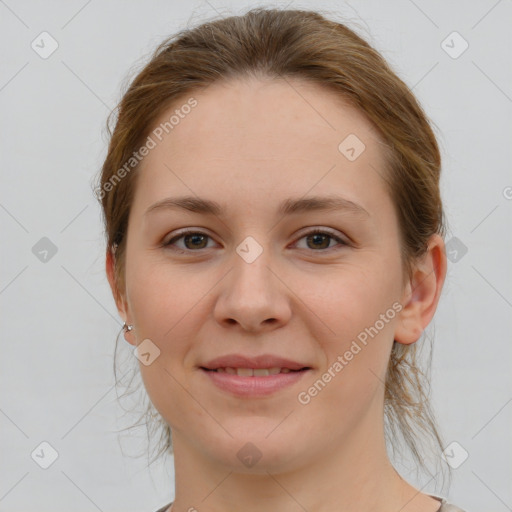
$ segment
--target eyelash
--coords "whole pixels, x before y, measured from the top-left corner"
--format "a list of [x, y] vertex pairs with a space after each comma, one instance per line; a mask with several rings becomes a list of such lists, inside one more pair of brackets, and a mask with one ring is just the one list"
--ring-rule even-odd
[[[180, 233], [172, 238], [167, 242], [163, 244], [163, 248], [168, 248], [179, 253], [186, 254], [184, 253], [198, 252], [205, 249], [192, 250], [190, 249], [183, 250], [172, 246], [176, 241], [188, 235], [193, 235], [193, 234], [206, 236], [211, 239], [212, 237], [206, 233], [200, 231], [192, 230], [187, 230]], [[340, 243], [341, 246], [348, 246], [349, 244], [329, 230], [325, 229], [319, 229], [317, 228], [303, 234], [298, 240], [300, 240], [306, 237], [317, 234], [321, 234], [326, 235], [332, 239]], [[317, 250], [311, 249], [311, 251], [316, 252], [325, 252], [335, 248], [334, 247], [330, 247], [326, 249], [321, 249]]]

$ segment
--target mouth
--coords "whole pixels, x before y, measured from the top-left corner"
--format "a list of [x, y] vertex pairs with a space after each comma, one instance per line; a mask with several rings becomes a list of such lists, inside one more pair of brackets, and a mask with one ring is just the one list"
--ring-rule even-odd
[[276, 395], [285, 388], [290, 389], [312, 371], [312, 367], [303, 367], [299, 369], [292, 369], [284, 367], [256, 368], [250, 368], [222, 367], [211, 369], [200, 366], [200, 371], [209, 381], [207, 384], [210, 388], [212, 383], [215, 388], [232, 397], [247, 399], [265, 398], [272, 395]]
[[242, 377], [264, 377], [281, 374], [293, 373], [300, 372], [311, 369], [310, 367], [305, 367], [298, 369], [292, 369], [285, 367], [257, 368], [247, 368], [221, 367], [213, 369], [204, 367], [200, 367], [201, 369], [209, 372], [224, 373], [232, 375], [236, 375]]

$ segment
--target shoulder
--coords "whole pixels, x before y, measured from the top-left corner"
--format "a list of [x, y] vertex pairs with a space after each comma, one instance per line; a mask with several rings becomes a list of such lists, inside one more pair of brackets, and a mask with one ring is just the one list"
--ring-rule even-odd
[[[431, 496], [437, 499], [441, 502], [441, 506], [438, 511], [439, 512], [467, 512], [455, 505], [447, 502], [448, 501], [444, 498], [436, 496]], [[169, 507], [172, 505], [172, 502], [168, 504], [157, 510], [156, 512], [168, 512]]]
[[[172, 502], [171, 502], [156, 511], [157, 512], [168, 512], [169, 507], [172, 505]], [[453, 512], [451, 511], [446, 511], [449, 512]], [[456, 512], [455, 510], [454, 512]]]
[[447, 502], [442, 504], [440, 510], [439, 508], [439, 512], [467, 512], [453, 504], [447, 503]]
[[467, 512], [465, 511], [459, 507], [447, 501], [446, 498], [440, 497], [441, 496], [429, 495], [432, 497], [440, 501], [441, 502], [441, 506], [438, 510], [437, 512]]
[[439, 512], [467, 512], [453, 504], [445, 502], [441, 506], [439, 510]]

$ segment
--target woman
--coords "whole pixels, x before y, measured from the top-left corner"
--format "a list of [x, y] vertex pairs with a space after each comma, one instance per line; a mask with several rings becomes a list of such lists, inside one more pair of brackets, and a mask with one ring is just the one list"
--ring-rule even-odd
[[418, 435], [428, 434], [443, 449], [415, 361], [416, 343], [435, 313], [445, 279], [444, 218], [439, 188], [440, 154], [435, 137], [421, 106], [380, 55], [352, 31], [312, 11], [256, 9], [242, 16], [217, 20], [182, 32], [162, 43], [122, 97], [98, 189], [104, 214], [107, 243], [106, 272], [124, 326], [125, 341], [134, 345], [147, 395], [165, 423], [175, 466], [175, 500], [158, 511], [355, 511], [448, 512], [461, 510], [441, 497], [423, 493], [405, 480], [390, 463], [386, 447], [386, 422], [401, 433], [421, 465]]

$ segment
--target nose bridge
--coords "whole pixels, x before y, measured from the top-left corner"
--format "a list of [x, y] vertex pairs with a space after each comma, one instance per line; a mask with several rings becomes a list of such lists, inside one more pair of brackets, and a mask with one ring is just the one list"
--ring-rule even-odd
[[[284, 286], [274, 274], [275, 260], [272, 256], [272, 251], [264, 240], [262, 244], [254, 237], [248, 236], [236, 247], [232, 260], [232, 267], [225, 281], [216, 306], [217, 321], [231, 323], [235, 321], [247, 330], [257, 330], [263, 323], [267, 324], [271, 321], [281, 323], [289, 317], [289, 308]], [[270, 237], [264, 238], [267, 242]]]
[[230, 287], [233, 287], [233, 291], [244, 294], [244, 297], [239, 297], [239, 299], [246, 300], [245, 294], [249, 293], [249, 297], [253, 300], [269, 300], [272, 293], [271, 288], [275, 286], [273, 279], [275, 279], [270, 270], [272, 266], [272, 257], [268, 242], [269, 236], [266, 237], [266, 241], [262, 240], [263, 236], [257, 237], [263, 242], [261, 243], [252, 236], [247, 236], [235, 249], [236, 254], [233, 258], [233, 268]]

